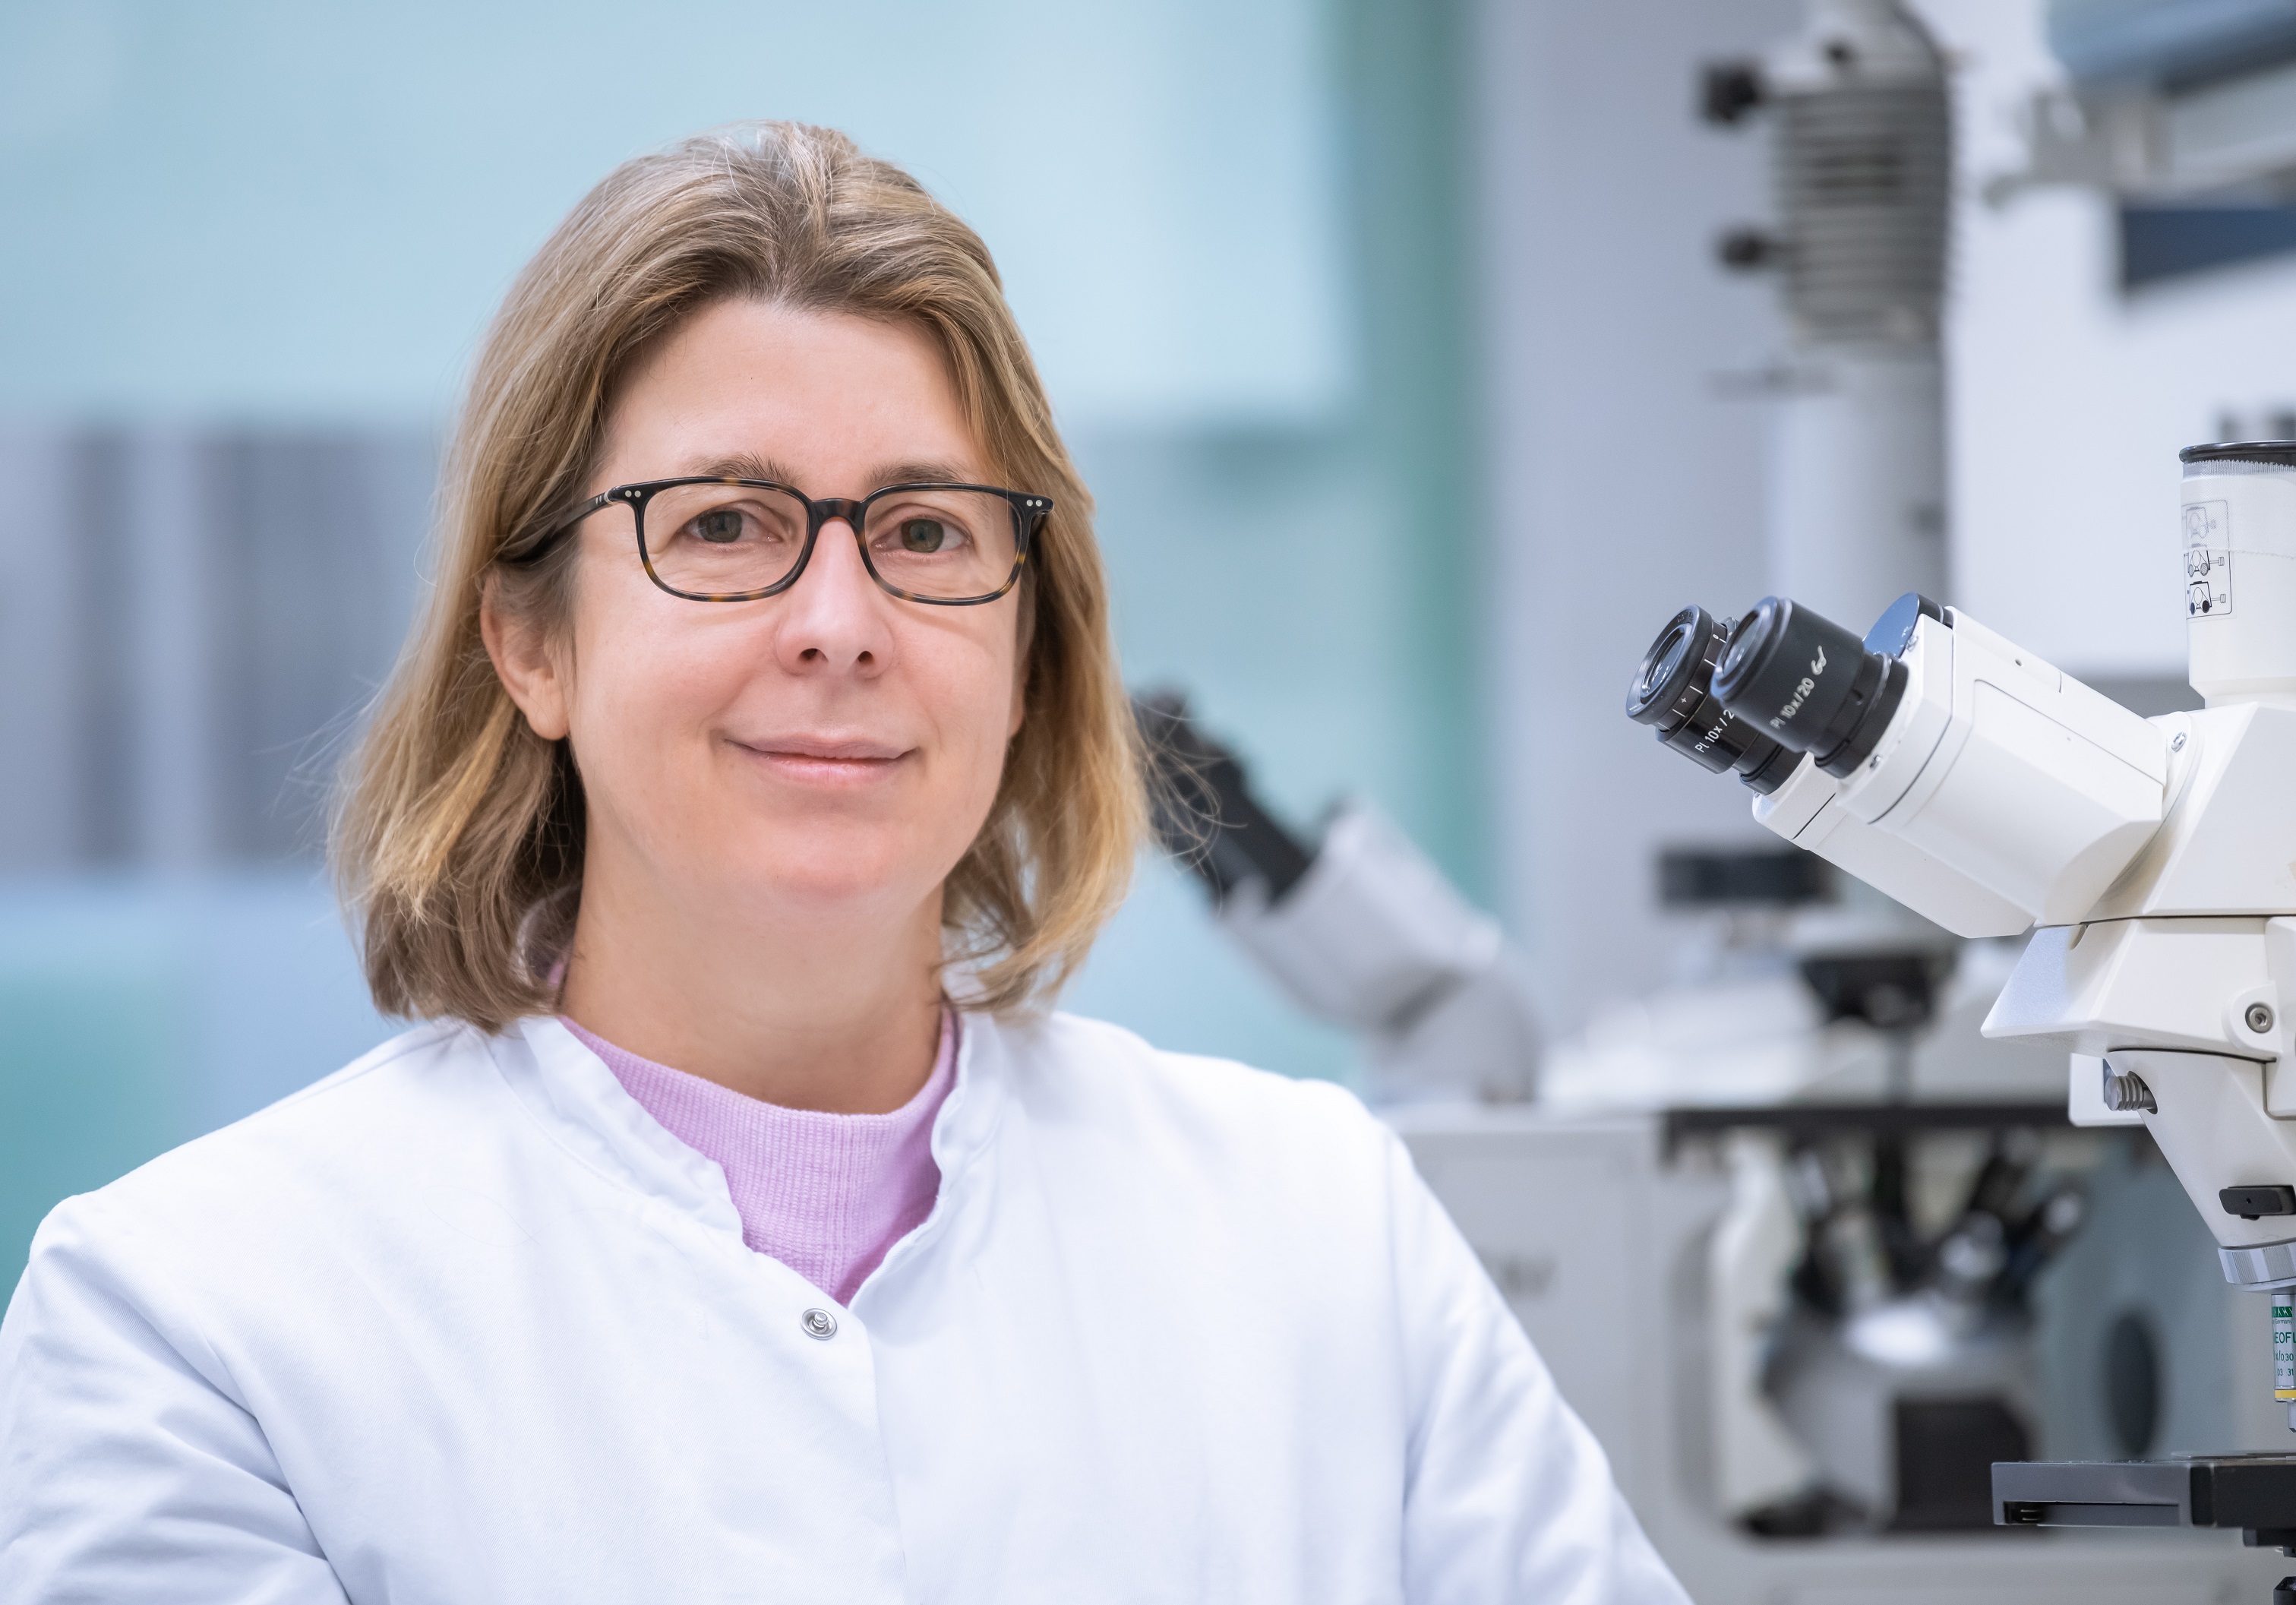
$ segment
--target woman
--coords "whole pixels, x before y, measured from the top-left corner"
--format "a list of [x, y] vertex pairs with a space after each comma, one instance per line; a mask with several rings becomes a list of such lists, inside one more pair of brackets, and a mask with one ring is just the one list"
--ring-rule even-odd
[[439, 588], [352, 768], [336, 849], [379, 1005], [430, 1020], [302, 1093], [54, 1211], [0, 1331], [0, 1598], [34, 1601], [1678, 1601], [1585, 1431], [1396, 1142], [1340, 1091], [1158, 1052], [1121, 1031], [1040, 1009], [1122, 892], [1140, 806], [1088, 509], [982, 243], [906, 176], [822, 129], [761, 124], [627, 164], [581, 204], [520, 278], [482, 350], [448, 470]]

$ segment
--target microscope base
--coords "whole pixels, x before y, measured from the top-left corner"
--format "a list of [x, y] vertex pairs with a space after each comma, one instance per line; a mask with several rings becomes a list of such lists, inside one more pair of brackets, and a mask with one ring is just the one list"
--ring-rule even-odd
[[1997, 1526], [2239, 1528], [2251, 1546], [2296, 1548], [2296, 1454], [2245, 1454], [2188, 1456], [2146, 1462], [1995, 1462], [1991, 1473]]

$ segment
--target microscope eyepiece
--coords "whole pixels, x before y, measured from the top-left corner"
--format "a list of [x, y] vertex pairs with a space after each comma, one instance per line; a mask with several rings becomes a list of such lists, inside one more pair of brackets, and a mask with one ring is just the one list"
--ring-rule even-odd
[[1773, 596], [1739, 620], [1712, 680], [1713, 692], [1730, 711], [1796, 752], [1810, 752], [1824, 771], [1841, 777], [1854, 772], [1877, 744], [1904, 691], [1907, 673], [1893, 654], [1871, 650], [1852, 632], [1789, 600]]
[[1715, 773], [1736, 772], [1749, 787], [1764, 795], [1775, 791], [1799, 762], [1800, 756], [1726, 709], [1711, 691], [1715, 667], [1726, 647], [1728, 635], [1706, 610], [1693, 606], [1677, 613], [1647, 651], [1631, 684], [1626, 709], [1630, 718], [1653, 727], [1661, 741]]
[[1710, 677], [1710, 667], [1705, 661], [1710, 642], [1718, 633], [1714, 619], [1702, 608], [1693, 606], [1682, 610], [1668, 624], [1645, 654], [1629, 692], [1627, 708], [1629, 718], [1657, 726], [1700, 678]]

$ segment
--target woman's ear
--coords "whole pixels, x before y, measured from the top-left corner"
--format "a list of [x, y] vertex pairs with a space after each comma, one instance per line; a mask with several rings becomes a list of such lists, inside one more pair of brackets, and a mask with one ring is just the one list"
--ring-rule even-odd
[[547, 741], [563, 739], [570, 732], [568, 686], [556, 654], [552, 651], [545, 633], [529, 619], [508, 612], [502, 605], [497, 577], [489, 575], [482, 594], [479, 618], [483, 643], [499, 678], [535, 733]]

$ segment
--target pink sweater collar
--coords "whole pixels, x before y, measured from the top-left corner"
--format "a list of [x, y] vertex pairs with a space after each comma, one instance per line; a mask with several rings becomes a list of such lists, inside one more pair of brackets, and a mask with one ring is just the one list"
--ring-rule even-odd
[[781, 1108], [626, 1052], [562, 1016], [568, 1031], [599, 1057], [636, 1101], [671, 1134], [720, 1167], [750, 1248], [785, 1265], [840, 1303], [846, 1303], [897, 1241], [922, 1223], [931, 1210], [941, 1178], [930, 1150], [934, 1119], [953, 1085], [959, 1028], [955, 1012], [945, 1010], [937, 1059], [922, 1089], [900, 1109], [880, 1115], [840, 1115]]

